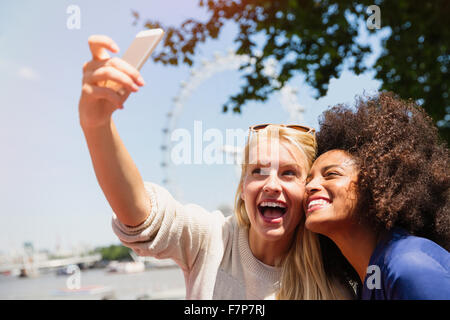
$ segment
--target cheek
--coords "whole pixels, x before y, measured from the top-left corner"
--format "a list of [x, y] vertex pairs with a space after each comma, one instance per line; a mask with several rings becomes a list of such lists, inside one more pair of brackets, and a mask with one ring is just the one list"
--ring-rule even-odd
[[305, 189], [305, 184], [301, 183], [302, 184], [298, 184], [291, 188], [289, 188], [289, 197], [292, 201], [293, 206], [298, 207], [303, 207], [303, 202], [305, 198], [306, 188]]
[[241, 200], [245, 201], [245, 190], [247, 189], [243, 188], [242, 189], [242, 190], [240, 194], [240, 196]]
[[335, 214], [339, 215], [343, 219], [348, 220], [346, 219], [351, 219], [354, 214], [354, 211], [356, 207], [357, 201], [357, 196], [355, 190], [351, 188], [347, 185], [343, 185], [340, 190], [343, 190], [338, 195], [338, 201], [332, 201], [336, 202], [335, 207], [336, 207]]
[[244, 181], [244, 183], [242, 187], [242, 191], [240, 196], [243, 201], [246, 202], [252, 202], [252, 199], [256, 196], [257, 192], [257, 187], [255, 183], [251, 181]]
[[248, 196], [247, 195], [249, 189], [248, 186], [248, 179], [249, 178], [245, 177], [242, 183], [242, 190], [241, 192], [240, 197], [244, 202]]
[[356, 192], [350, 192], [347, 194], [347, 198], [345, 203], [345, 207], [347, 214], [349, 217], [353, 217], [355, 213], [355, 211], [357, 204], [357, 199]]

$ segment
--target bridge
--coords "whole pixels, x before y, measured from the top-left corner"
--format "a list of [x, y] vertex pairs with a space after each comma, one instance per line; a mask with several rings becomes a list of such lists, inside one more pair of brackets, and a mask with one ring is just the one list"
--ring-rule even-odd
[[11, 264], [6, 264], [0, 265], [0, 273], [17, 270], [30, 270], [49, 269], [62, 267], [75, 264], [92, 264], [101, 260], [102, 258], [101, 254], [93, 254], [95, 255], [81, 256], [71, 257], [67, 258], [46, 260], [26, 261], [21, 263]]

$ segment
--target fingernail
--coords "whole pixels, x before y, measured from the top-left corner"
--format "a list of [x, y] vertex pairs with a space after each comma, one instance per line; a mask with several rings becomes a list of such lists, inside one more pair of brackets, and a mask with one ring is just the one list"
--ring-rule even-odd
[[141, 86], [145, 85], [145, 82], [143, 78], [141, 77], [143, 76], [139, 76], [138, 79], [139, 84], [143, 85]]
[[132, 88], [134, 91], [138, 91], [139, 89], [139, 87], [134, 84], [132, 84]]

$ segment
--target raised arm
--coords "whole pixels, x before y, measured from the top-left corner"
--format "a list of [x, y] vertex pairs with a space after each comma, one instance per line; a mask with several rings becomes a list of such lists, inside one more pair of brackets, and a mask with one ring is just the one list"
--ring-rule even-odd
[[[115, 110], [123, 108], [123, 104], [131, 92], [138, 92], [138, 86], [143, 86], [144, 82], [138, 71], [120, 58], [110, 58], [107, 50], [118, 52], [118, 48], [114, 41], [105, 36], [91, 36], [88, 40], [93, 59], [83, 65], [83, 80], [82, 91], [79, 103], [79, 121], [85, 137], [92, 161], [96, 176], [100, 186], [112, 209], [122, 223], [129, 226], [136, 226], [144, 222], [151, 210], [151, 204], [146, 193], [143, 180], [137, 168], [122, 141], [112, 120], [112, 114]], [[125, 88], [126, 92], [123, 96], [114, 90], [105, 86], [106, 81], [113, 81]]]

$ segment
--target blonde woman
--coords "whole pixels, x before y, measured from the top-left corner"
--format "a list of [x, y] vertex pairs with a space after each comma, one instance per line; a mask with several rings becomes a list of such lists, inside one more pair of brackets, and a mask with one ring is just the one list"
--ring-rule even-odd
[[[225, 217], [219, 212], [210, 213], [199, 206], [191, 204], [183, 205], [173, 198], [167, 190], [155, 184], [144, 182], [121, 140], [111, 117], [115, 110], [122, 107], [129, 93], [137, 91], [144, 83], [138, 71], [118, 58], [110, 58], [106, 50], [117, 52], [117, 46], [110, 38], [103, 36], [91, 36], [88, 42], [94, 59], [83, 66], [83, 87], [79, 105], [80, 124], [84, 133], [98, 181], [114, 212], [112, 223], [113, 229], [123, 244], [133, 249], [137, 254], [172, 259], [180, 266], [184, 273], [187, 299], [271, 299], [284, 296], [279, 287], [280, 277], [284, 274], [302, 283], [302, 291], [295, 297], [315, 299], [349, 297], [348, 293], [337, 284], [331, 283], [324, 273], [316, 238], [302, 227], [304, 218], [302, 202], [305, 191], [304, 180], [315, 156], [316, 144], [313, 129], [299, 126], [258, 126], [251, 128], [252, 135], [245, 149], [245, 157], [236, 197], [236, 216]], [[289, 266], [289, 259], [285, 259], [297, 234], [301, 237], [302, 244], [298, 253], [305, 262], [305, 268], [294, 275], [292, 270], [298, 269]], [[115, 81], [127, 89], [128, 93], [122, 96], [110, 89], [100, 85], [108, 81]]]

